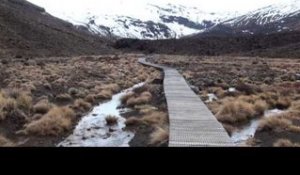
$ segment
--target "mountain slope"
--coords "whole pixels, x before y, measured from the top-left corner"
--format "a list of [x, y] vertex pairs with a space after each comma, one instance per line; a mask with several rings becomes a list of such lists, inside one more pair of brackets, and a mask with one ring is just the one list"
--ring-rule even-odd
[[285, 0], [287, 1], [275, 4], [250, 12], [246, 14], [223, 22], [211, 28], [203, 33], [203, 35], [235, 35], [237, 34], [239, 35], [260, 34], [258, 33], [267, 34], [279, 32], [294, 31], [300, 31], [300, 0]]
[[23, 0], [1, 0], [0, 7], [0, 57], [9, 56], [52, 56], [69, 55], [88, 54], [105, 53], [112, 50], [107, 40], [91, 35], [89, 32], [80, 30], [75, 27], [71, 24], [49, 15], [44, 9]]
[[[90, 0], [85, 3], [76, 2], [65, 5], [70, 8], [62, 7], [52, 7], [46, 2], [40, 2], [40, 4], [48, 10], [49, 9], [50, 13], [55, 16], [68, 21], [76, 25], [80, 25], [84, 26], [94, 33], [103, 36], [107, 36], [121, 38], [155, 39], [179, 38], [179, 37], [201, 32], [219, 23], [220, 22], [237, 16], [237, 12], [231, 13], [215, 13], [202, 11], [200, 7], [189, 7], [174, 3], [170, 4], [164, 4], [163, 2], [155, 1], [151, 4], [144, 1], [131, 2], [129, 1], [124, 4], [114, 4], [114, 8], [107, 11], [103, 11], [99, 10], [102, 5], [106, 6], [108, 4], [100, 4]], [[31, 0], [34, 2], [38, 0]]]

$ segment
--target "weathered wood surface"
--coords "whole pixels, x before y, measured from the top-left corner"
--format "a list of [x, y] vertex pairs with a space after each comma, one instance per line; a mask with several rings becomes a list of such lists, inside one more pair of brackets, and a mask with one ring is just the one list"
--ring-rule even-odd
[[155, 67], [164, 71], [164, 91], [166, 98], [168, 107], [169, 117], [169, 121], [170, 125], [169, 130], [170, 134], [169, 139], [169, 147], [222, 147], [235, 146], [234, 144], [223, 127], [207, 107], [202, 101], [191, 89], [181, 74], [179, 74], [177, 70], [164, 66], [154, 64], [146, 62], [145, 58], [140, 58], [139, 63], [149, 66]]

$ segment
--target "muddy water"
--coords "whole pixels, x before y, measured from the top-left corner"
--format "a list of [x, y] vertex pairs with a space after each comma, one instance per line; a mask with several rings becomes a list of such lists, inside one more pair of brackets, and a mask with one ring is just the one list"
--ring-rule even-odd
[[[56, 146], [69, 147], [128, 147], [128, 144], [133, 137], [134, 137], [134, 133], [128, 131], [124, 131], [125, 125], [125, 119], [120, 114], [125, 111], [117, 108], [121, 103], [120, 98], [127, 93], [131, 92], [135, 88], [143, 86], [144, 82], [136, 85], [131, 88], [114, 95], [111, 100], [107, 102], [95, 107], [87, 116], [83, 117], [76, 127], [72, 134], [59, 144]], [[118, 118], [118, 124], [113, 126], [107, 126], [105, 119], [108, 115], [112, 115]]]
[[[244, 126], [238, 130], [232, 133], [231, 138], [232, 139], [234, 143], [245, 144], [245, 143], [248, 139], [253, 137], [254, 136], [257, 129], [261, 120], [261, 118], [259, 119], [253, 119], [248, 125]], [[272, 109], [274, 110], [269, 110], [265, 111], [264, 117], [270, 117], [277, 116], [275, 115], [283, 112], [285, 112], [284, 111], [277, 109]]]

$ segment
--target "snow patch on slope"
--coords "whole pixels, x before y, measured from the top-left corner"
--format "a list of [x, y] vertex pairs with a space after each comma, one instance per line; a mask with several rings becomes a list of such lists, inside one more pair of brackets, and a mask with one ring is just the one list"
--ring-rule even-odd
[[[100, 7], [99, 1], [95, 0], [76, 1], [65, 3], [68, 1], [61, 1], [59, 6], [49, 2], [40, 0], [30, 0], [44, 7], [52, 15], [70, 22], [76, 25], [82, 25], [87, 27], [92, 32], [100, 35], [113, 36], [117, 36], [125, 38], [158, 39], [175, 38], [204, 31], [207, 28], [217, 24], [225, 20], [238, 16], [238, 12], [224, 12], [216, 13], [203, 11], [197, 7], [184, 6], [179, 4], [167, 4], [158, 0], [150, 1], [124, 1], [120, 0], [114, 3], [113, 9], [109, 7], [105, 8], [107, 4], [103, 2]], [[174, 20], [163, 20], [162, 17], [167, 17]]]

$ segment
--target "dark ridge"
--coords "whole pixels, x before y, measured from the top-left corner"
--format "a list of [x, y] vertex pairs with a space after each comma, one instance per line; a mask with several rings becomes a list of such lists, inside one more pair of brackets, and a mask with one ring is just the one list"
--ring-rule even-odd
[[145, 53], [172, 54], [202, 55], [208, 55], [213, 56], [227, 54], [234, 55], [255, 56], [278, 57], [293, 57], [300, 58], [300, 32], [284, 32], [280, 33], [268, 34], [270, 35], [262, 34], [242, 36], [205, 36], [197, 37], [197, 35], [192, 37], [179, 39], [157, 40], [144, 40], [122, 39], [117, 41], [114, 45], [114, 47], [120, 49], [124, 49], [128, 51], [141, 51]]

